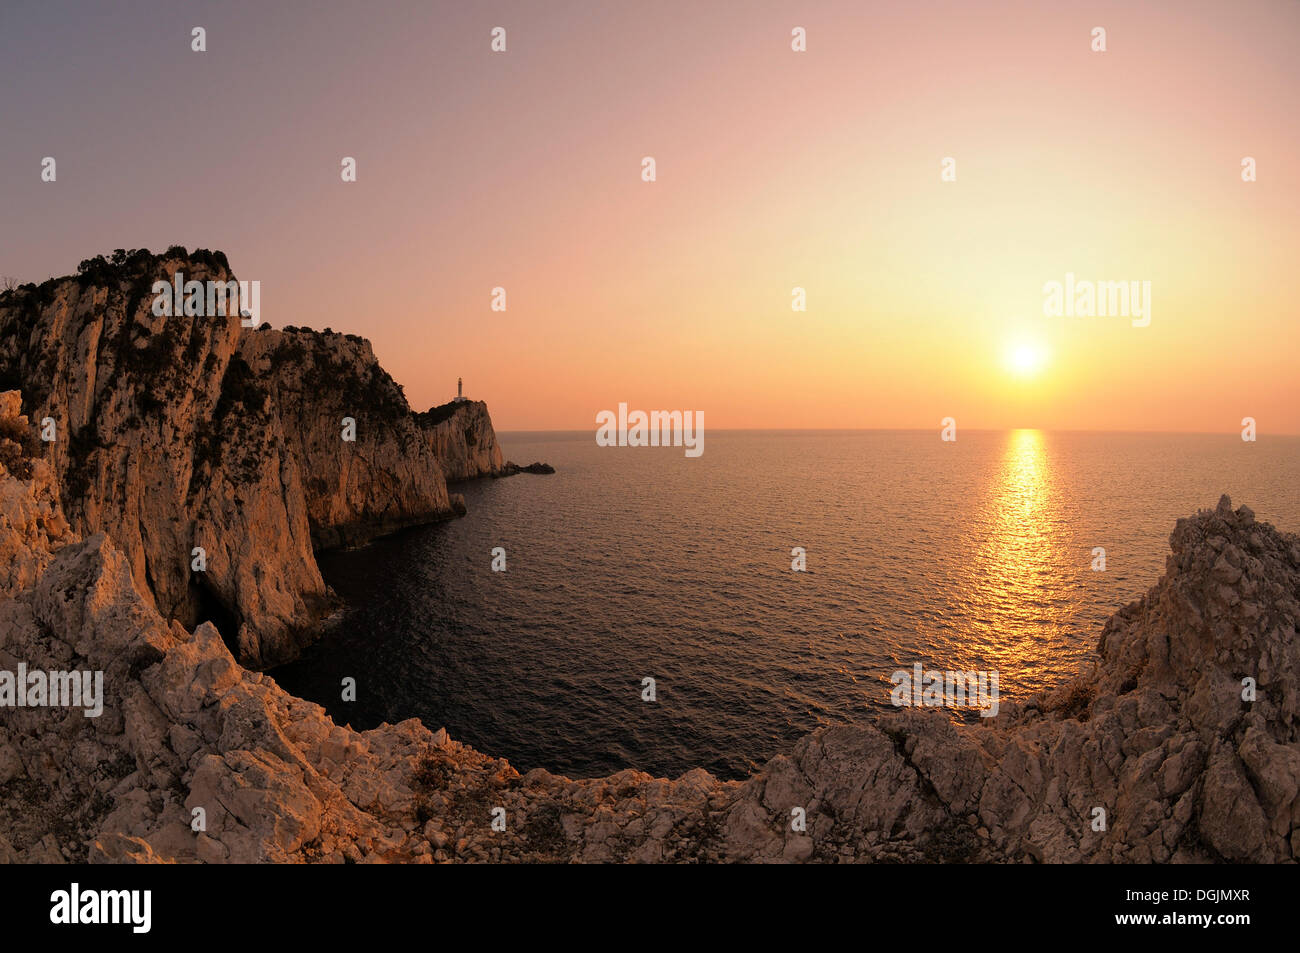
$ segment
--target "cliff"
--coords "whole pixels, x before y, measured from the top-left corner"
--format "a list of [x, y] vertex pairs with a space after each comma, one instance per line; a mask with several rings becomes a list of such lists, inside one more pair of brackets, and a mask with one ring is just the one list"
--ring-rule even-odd
[[[23, 390], [27, 415], [35, 422], [53, 419], [56, 439], [41, 445], [67, 504], [63, 510], [77, 536], [107, 533], [122, 552], [143, 595], [163, 616], [189, 627], [213, 620], [247, 666], [266, 667], [293, 657], [312, 637], [329, 597], [312, 549], [356, 542], [413, 523], [448, 517], [456, 512], [437, 453], [444, 446], [456, 474], [473, 475], [478, 461], [501, 458], [484, 404], [444, 434], [412, 414], [398, 385], [379, 367], [368, 343], [354, 336], [299, 330], [287, 333], [241, 328], [238, 316], [155, 316], [151, 285], [181, 272], [187, 280], [226, 282], [234, 277], [223, 254], [174, 248], [159, 256], [141, 250], [83, 262], [80, 274], [0, 294], [0, 386]], [[353, 420], [355, 440], [344, 440], [344, 416]]]
[[[239, 349], [256, 378], [268, 388], [295, 457], [305, 475], [303, 486], [312, 539], [317, 548], [359, 544], [372, 537], [411, 524], [445, 518], [452, 513], [443, 467], [432, 442], [407, 403], [400, 387], [381, 369], [367, 341], [354, 336], [295, 329], [284, 332], [267, 330], [246, 334]], [[344, 419], [354, 421], [354, 439], [344, 440]], [[495, 449], [495, 436], [487, 420], [487, 440]]]
[[499, 474], [505, 465], [503, 454], [496, 441], [495, 434], [485, 403], [481, 401], [452, 402], [433, 408], [418, 417], [435, 456], [441, 461], [448, 480], [461, 480]]
[[[0, 860], [383, 862], [558, 860], [605, 861], [951, 861], [1284, 862], [1300, 856], [1300, 644], [1300, 537], [1279, 532], [1228, 501], [1176, 524], [1164, 577], [1142, 598], [1114, 614], [1101, 632], [1098, 663], [1053, 694], [972, 726], [954, 725], [941, 710], [905, 710], [870, 724], [819, 729], [744, 782], [720, 782], [699, 768], [671, 781], [628, 770], [603, 779], [573, 781], [538, 769], [525, 774], [410, 720], [363, 733], [334, 725], [319, 707], [286, 694], [270, 678], [239, 666], [214, 628], [165, 621], [134, 579], [131, 558], [103, 533], [79, 540], [62, 526], [50, 475], [15, 441], [0, 441], [0, 551], [23, 553], [23, 570], [6, 578], [0, 610], [0, 668], [102, 669], [105, 712], [96, 719], [62, 708], [0, 708]], [[791, 810], [806, 809], [807, 833], [791, 831]], [[506, 831], [490, 829], [495, 807], [505, 809]], [[0, 395], [0, 409], [12, 419], [16, 398]], [[206, 830], [192, 830], [195, 808], [203, 808]], [[1244, 678], [1255, 679], [1256, 695], [1243, 699]]]
[[[153, 316], [151, 285], [181, 269], [188, 280], [225, 280], [231, 277], [222, 255], [180, 250], [159, 257], [139, 253], [117, 265], [87, 263], [80, 275], [17, 289], [0, 299], [0, 377], [25, 387], [25, 410], [36, 421], [52, 418], [56, 438], [42, 446], [62, 489], [67, 519], [78, 534], [110, 533], [158, 611], [189, 626], [204, 618], [221, 618], [244, 658], [255, 665], [267, 658], [291, 654], [327, 593], [312, 555], [299, 466], [287, 447], [275, 406], [237, 354], [241, 330], [238, 317]], [[206, 571], [192, 571], [194, 548], [203, 548]]]

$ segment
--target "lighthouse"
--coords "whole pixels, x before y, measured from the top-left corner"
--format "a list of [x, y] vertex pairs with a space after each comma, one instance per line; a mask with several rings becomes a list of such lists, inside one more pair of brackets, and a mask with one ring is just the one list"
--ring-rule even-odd
[[463, 379], [458, 377], [458, 390], [457, 395], [454, 399], [454, 402], [464, 402], [467, 400], [463, 395]]

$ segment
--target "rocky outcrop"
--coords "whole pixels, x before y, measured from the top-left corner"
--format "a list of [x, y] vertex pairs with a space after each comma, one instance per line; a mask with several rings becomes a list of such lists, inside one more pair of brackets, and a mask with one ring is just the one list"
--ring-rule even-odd
[[20, 288], [0, 298], [0, 378], [22, 382], [29, 417], [53, 423], [55, 439], [46, 444], [46, 458], [60, 481], [68, 521], [80, 536], [105, 531], [115, 540], [150, 599], [163, 615], [191, 626], [203, 618], [220, 618], [245, 659], [254, 665], [293, 653], [327, 593], [311, 551], [298, 463], [289, 452], [275, 406], [237, 353], [241, 331], [238, 315], [197, 318], [153, 315], [152, 283], [182, 272], [187, 280], [224, 282], [231, 277], [223, 255], [177, 249], [159, 257], [139, 252], [114, 264], [88, 260], [78, 276]]
[[453, 481], [493, 475], [502, 470], [504, 461], [486, 405], [483, 401], [464, 401], [446, 404], [417, 415], [435, 455], [443, 466], [447, 479]]
[[[268, 329], [244, 336], [240, 350], [255, 375], [269, 389], [292, 450], [304, 474], [303, 486], [313, 542], [319, 548], [359, 544], [373, 537], [412, 524], [445, 518], [453, 512], [440, 459], [419, 417], [411, 413], [402, 390], [379, 365], [368, 342], [356, 336], [294, 329], [283, 332]], [[474, 429], [493, 433], [483, 404]], [[451, 456], [451, 465], [462, 466], [464, 457]]]
[[[1115, 614], [1102, 632], [1097, 665], [1053, 694], [972, 726], [954, 725], [942, 711], [906, 710], [870, 724], [819, 729], [744, 782], [720, 782], [699, 768], [671, 781], [628, 770], [603, 779], [571, 780], [538, 769], [525, 774], [411, 720], [362, 733], [334, 725], [319, 707], [286, 694], [269, 678], [239, 666], [214, 628], [166, 622], [135, 585], [130, 558], [102, 533], [74, 542], [50, 519], [56, 505], [47, 482], [0, 467], [0, 547], [31, 554], [29, 575], [0, 606], [0, 669], [94, 669], [104, 672], [104, 713], [97, 718], [58, 708], [0, 708], [0, 859], [26, 861], [181, 862], [721, 861], [1291, 861], [1300, 849], [1300, 746], [1297, 704], [1300, 537], [1280, 533], [1227, 502], [1177, 524], [1166, 574], [1146, 596]], [[43, 524], [9, 515], [14, 502], [48, 509]], [[801, 812], [807, 830], [792, 829]]]
[[159, 256], [141, 250], [83, 262], [79, 275], [21, 287], [0, 295], [0, 387], [22, 388], [30, 420], [51, 423], [56, 437], [41, 449], [63, 491], [66, 518], [80, 537], [105, 532], [126, 557], [137, 585], [163, 616], [191, 628], [203, 620], [216, 622], [245, 665], [262, 668], [290, 659], [315, 635], [315, 622], [331, 603], [312, 548], [355, 543], [412, 523], [450, 517], [458, 510], [448, 495], [440, 451], [458, 478], [492, 471], [501, 456], [484, 404], [462, 405], [438, 427], [411, 412], [400, 389], [378, 365], [368, 343], [354, 336], [299, 330], [242, 329], [238, 316], [155, 316], [152, 285], [182, 272], [186, 280], [226, 282], [234, 278], [223, 254], [174, 248]]
[[547, 475], [555, 473], [555, 468], [546, 463], [536, 462], [523, 466], [518, 465], [512, 461], [507, 461], [500, 470], [492, 474], [493, 478], [505, 477], [525, 473], [541, 475]]
[[0, 598], [11, 598], [34, 583], [51, 561], [53, 552], [76, 539], [59, 507], [57, 485], [50, 467], [36, 455], [36, 448], [28, 419], [20, 413], [21, 395], [15, 391], [0, 393], [0, 467], [12, 478], [0, 480]]

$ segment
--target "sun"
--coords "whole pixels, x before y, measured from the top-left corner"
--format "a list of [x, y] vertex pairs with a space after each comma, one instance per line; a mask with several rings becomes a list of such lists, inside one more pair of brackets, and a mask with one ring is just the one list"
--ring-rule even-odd
[[1006, 350], [1005, 361], [1007, 368], [1019, 377], [1032, 377], [1037, 375], [1042, 369], [1046, 363], [1047, 357], [1046, 350], [1040, 345], [1032, 342], [1018, 341], [1010, 344]]

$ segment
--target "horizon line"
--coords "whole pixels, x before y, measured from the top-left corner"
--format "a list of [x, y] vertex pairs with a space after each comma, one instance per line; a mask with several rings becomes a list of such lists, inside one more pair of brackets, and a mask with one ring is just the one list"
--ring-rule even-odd
[[[961, 428], [959, 432], [978, 433], [1009, 433], [1021, 431], [1070, 434], [1078, 433], [1098, 434], [1197, 436], [1240, 436], [1240, 431], [1164, 430], [1136, 430], [1029, 427], [978, 428]], [[899, 427], [846, 427], [842, 428], [752, 427], [721, 427], [710, 429], [714, 433], [913, 433], [939, 432], [943, 428]], [[497, 433], [539, 434], [578, 433], [595, 433], [594, 428], [505, 429], [493, 427]], [[1256, 441], [1242, 442], [1257, 442], [1260, 437], [1300, 437], [1300, 433], [1283, 432], [1279, 433], [1257, 434]]]

